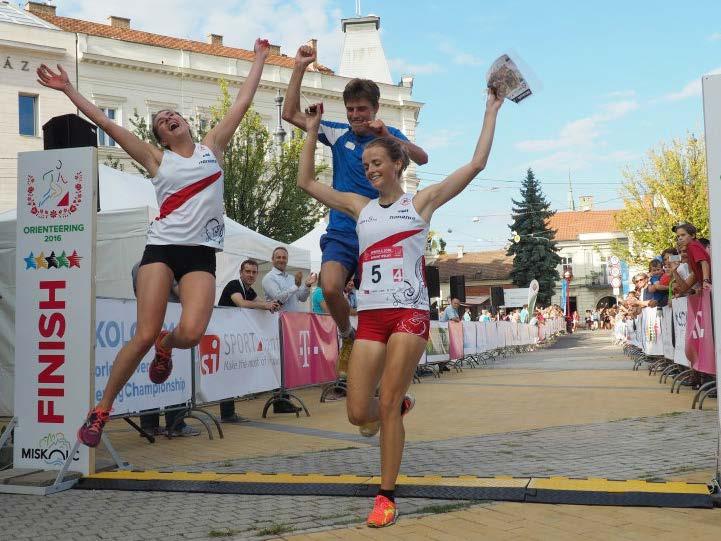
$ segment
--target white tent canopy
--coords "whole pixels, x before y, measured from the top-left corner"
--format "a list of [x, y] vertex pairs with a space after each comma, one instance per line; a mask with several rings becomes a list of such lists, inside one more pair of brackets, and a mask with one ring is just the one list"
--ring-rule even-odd
[[[101, 209], [97, 219], [96, 270], [96, 296], [134, 298], [130, 275], [132, 266], [141, 258], [145, 244], [148, 225], [157, 214], [157, 203], [153, 186], [147, 179], [100, 165], [99, 170], [99, 186]], [[16, 213], [14, 209], [0, 214], [0, 415], [10, 415], [13, 410], [14, 356], [15, 327], [14, 323], [16, 256]], [[303, 248], [274, 241], [225, 217], [224, 251], [218, 254], [216, 276], [216, 301], [227, 282], [238, 277], [240, 263], [249, 257], [259, 262], [259, 275], [263, 276], [271, 267], [270, 260], [273, 249], [283, 245], [289, 252], [289, 272], [300, 270], [307, 274], [311, 266], [310, 253]], [[260, 295], [262, 290], [259, 278], [254, 287]]]
[[327, 227], [327, 222], [324, 220], [318, 223], [312, 230], [302, 237], [292, 242], [290, 245], [310, 251], [310, 268], [312, 272], [320, 272], [322, 257], [322, 252], [320, 248], [320, 239], [325, 232]]

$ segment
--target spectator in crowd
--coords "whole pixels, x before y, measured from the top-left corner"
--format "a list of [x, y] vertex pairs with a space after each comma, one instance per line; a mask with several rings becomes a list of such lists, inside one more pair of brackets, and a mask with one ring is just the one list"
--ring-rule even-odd
[[649, 262], [649, 271], [648, 275], [649, 279], [648, 286], [648, 292], [657, 305], [662, 307], [667, 295], [667, 289], [664, 289], [660, 282], [664, 273], [662, 260], [654, 259]]
[[328, 307], [325, 300], [323, 293], [322, 285], [322, 273], [318, 275], [318, 283], [311, 296], [311, 312], [317, 314], [328, 314]]
[[591, 330], [592, 326], [592, 314], [590, 309], [587, 309], [585, 315], [586, 330]]
[[[257, 298], [257, 294], [252, 286], [256, 281], [258, 274], [258, 263], [250, 258], [241, 263], [239, 273], [239, 279], [231, 280], [224, 288], [218, 303], [219, 306], [266, 310], [274, 312], [280, 307], [276, 301], [265, 301]], [[225, 423], [237, 423], [249, 421], [239, 416], [235, 413], [235, 401], [231, 399], [220, 402], [221, 421]]]
[[470, 322], [471, 320], [471, 313], [470, 308], [466, 307], [464, 310], [462, 318], [464, 322]]
[[672, 293], [674, 297], [681, 297], [694, 291], [686, 287], [686, 282], [692, 274], [688, 265], [688, 257], [685, 244], [677, 243], [677, 249], [679, 258], [674, 258], [672, 261], [670, 257], [669, 258], [671, 262], [670, 266], [672, 270]]
[[344, 295], [349, 303], [351, 316], [357, 316], [357, 298], [355, 284], [353, 279], [350, 279], [346, 284], [344, 291]]
[[[186, 437], [190, 437], [199, 435], [200, 431], [180, 420], [172, 434], [168, 434], [179, 415], [182, 419], [185, 410], [181, 408], [185, 405], [183, 404], [177, 404], [168, 407], [165, 416], [165, 429], [160, 429], [159, 417], [159, 413], [153, 413], [140, 415], [140, 427], [147, 433], [155, 435], [168, 435]], [[173, 280], [171, 288], [168, 294], [168, 302], [179, 303], [180, 301], [178, 281]], [[136, 292], [137, 278], [140, 265], [140, 260], [131, 269], [132, 286], [135, 294]]]
[[530, 319], [530, 315], [528, 309], [528, 305], [524, 304], [521, 311], [519, 316], [520, 320], [520, 323], [528, 323]]
[[489, 311], [484, 309], [484, 311], [483, 309], [480, 318], [479, 316], [479, 321], [484, 322], [488, 322], [492, 321]]
[[[682, 223], [673, 227], [672, 231], [676, 234], [678, 243], [685, 247], [689, 268], [692, 274], [686, 280], [685, 285], [685, 289], [689, 289], [695, 286], [697, 290], [711, 290], [711, 276], [710, 255], [708, 251], [700, 241], [696, 239], [697, 230], [691, 223]], [[681, 284], [682, 288], [685, 284]]]
[[302, 273], [298, 272], [294, 277], [286, 272], [288, 261], [288, 251], [283, 247], [277, 247], [272, 254], [272, 260], [273, 268], [263, 277], [262, 284], [267, 301], [276, 301], [280, 306], [281, 311], [297, 312], [305, 311], [301, 304], [307, 300], [310, 293], [310, 288], [317, 282], [317, 275], [312, 273], [303, 281]]
[[450, 303], [443, 312], [440, 317], [440, 321], [456, 321], [456, 322], [460, 321], [459, 309], [461, 304], [459, 298], [452, 298]]

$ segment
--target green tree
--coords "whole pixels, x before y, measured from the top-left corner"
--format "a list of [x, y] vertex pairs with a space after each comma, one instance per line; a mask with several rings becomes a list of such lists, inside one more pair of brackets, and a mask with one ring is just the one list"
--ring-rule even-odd
[[620, 190], [624, 208], [616, 215], [616, 222], [619, 228], [629, 236], [629, 246], [616, 242], [613, 247], [614, 253], [631, 262], [645, 262], [650, 255], [656, 255], [674, 244], [674, 235], [671, 229], [673, 225], [681, 221], [690, 222], [697, 227], [699, 237], [709, 237], [708, 183], [706, 169], [706, 158], [704, 141], [689, 133], [685, 140], [673, 140], [670, 145], [664, 144], [649, 151], [647, 158], [636, 171], [627, 167], [624, 172], [625, 182]]
[[[296, 187], [299, 159], [303, 144], [302, 131], [294, 130], [291, 138], [278, 146], [257, 112], [251, 108], [246, 113], [224, 153], [223, 167], [225, 180], [224, 191], [225, 210], [228, 217], [249, 228], [281, 242], [291, 242], [309, 232], [326, 211], [325, 207]], [[232, 104], [227, 82], [221, 80], [219, 101], [210, 108], [210, 118], [207, 123], [199, 123], [190, 117], [189, 122], [195, 128], [195, 140], [200, 141], [210, 129], [225, 116]], [[146, 119], [136, 113], [129, 120], [135, 134], [143, 140], [157, 144]], [[133, 161], [133, 166], [147, 178], [147, 171]], [[320, 174], [327, 166], [321, 163], [316, 169], [316, 174]]]
[[514, 284], [519, 287], [528, 287], [533, 278], [539, 282], [539, 291], [537, 301], [538, 305], [549, 305], [553, 295], [555, 284], [560, 278], [556, 268], [561, 263], [554, 240], [555, 232], [548, 228], [547, 221], [556, 211], [549, 210], [550, 205], [542, 191], [539, 181], [535, 178], [533, 171], [529, 168], [520, 191], [522, 199], [518, 201], [512, 199], [512, 216], [513, 222], [509, 227], [514, 234], [514, 238], [506, 254], [514, 257], [511, 275]]

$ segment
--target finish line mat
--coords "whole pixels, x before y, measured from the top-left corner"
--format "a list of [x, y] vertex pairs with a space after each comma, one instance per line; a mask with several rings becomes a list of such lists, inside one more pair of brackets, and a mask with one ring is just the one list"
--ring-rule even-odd
[[[487, 477], [462, 476], [454, 477], [400, 475], [396, 489], [396, 496], [442, 499], [488, 500], [545, 503], [582, 504], [592, 505], [712, 508], [713, 504], [710, 489], [705, 483], [657, 482], [634, 480], [611, 480], [598, 478], [580, 479], [560, 477], [543, 478]], [[350, 475], [238, 473], [146, 471], [115, 471], [95, 474], [81, 479], [75, 489], [214, 493], [259, 495], [298, 495], [371, 497], [377, 493], [380, 477]]]

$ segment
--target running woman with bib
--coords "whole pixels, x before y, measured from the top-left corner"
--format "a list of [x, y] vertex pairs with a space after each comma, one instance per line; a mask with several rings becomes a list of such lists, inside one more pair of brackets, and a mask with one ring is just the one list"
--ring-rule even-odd
[[[246, 79], [227, 115], [210, 130], [201, 143], [194, 143], [188, 123], [178, 112], [164, 109], [155, 115], [152, 121], [153, 134], [164, 150], [142, 140], [110, 119], [73, 87], [65, 70], [58, 64], [58, 74], [43, 64], [37, 71], [38, 82], [44, 86], [63, 92], [79, 110], [117, 142], [131, 157], [148, 171], [155, 189], [160, 211], [158, 217], [150, 224], [147, 243], [141, 262], [137, 280], [137, 327], [135, 335], [118, 353], [101, 400], [89, 413], [77, 436], [88, 447], [97, 447], [116, 396], [127, 382], [151, 347], [155, 346], [155, 356], [148, 371], [151, 381], [157, 384], [166, 381], [172, 370], [172, 348], [187, 349], [197, 345], [205, 331], [212, 313], [215, 295], [216, 252], [223, 250], [224, 228], [224, 178], [221, 166], [225, 149], [253, 100], [269, 50], [268, 41], [257, 39], [254, 46], [255, 59]], [[162, 330], [170, 288], [174, 279], [178, 282], [182, 309], [179, 323], [170, 333]]]
[[[403, 453], [405, 435], [402, 417], [414, 407], [414, 399], [406, 394], [418, 362], [425, 348], [430, 329], [428, 295], [424, 272], [424, 252], [430, 221], [435, 210], [460, 193], [486, 165], [492, 144], [497, 116], [502, 101], [489, 89], [482, 130], [471, 161], [448, 176], [445, 180], [421, 190], [414, 196], [403, 191], [400, 177], [410, 161], [402, 145], [390, 138], [381, 137], [366, 144], [362, 159], [366, 177], [379, 194], [377, 199], [340, 191], [316, 181], [314, 159], [322, 110], [321, 103], [309, 108], [306, 114], [307, 136], [301, 156], [298, 186], [322, 203], [355, 219], [359, 243], [359, 270], [361, 282], [357, 295], [359, 321], [348, 373], [347, 410], [350, 423], [359, 426], [363, 436], [372, 436], [380, 430], [381, 464], [381, 486], [367, 521], [368, 526], [381, 527], [394, 524], [398, 513], [394, 498], [394, 491]], [[380, 382], [379, 399], [374, 396]]]

